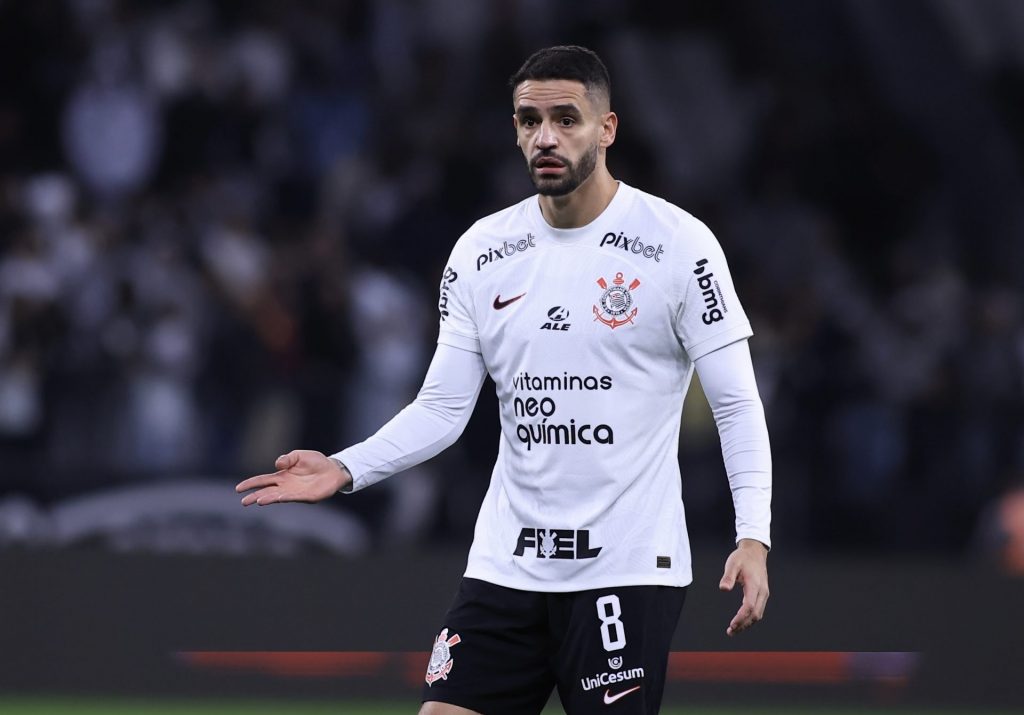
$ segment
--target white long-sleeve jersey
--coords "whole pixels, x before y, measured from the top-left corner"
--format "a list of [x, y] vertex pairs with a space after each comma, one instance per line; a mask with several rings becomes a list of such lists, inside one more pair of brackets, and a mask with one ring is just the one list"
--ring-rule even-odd
[[486, 371], [496, 382], [502, 430], [497, 459], [478, 519], [465, 575], [510, 587], [538, 591], [573, 591], [619, 585], [687, 585], [692, 577], [677, 455], [682, 403], [696, 364], [718, 424], [737, 516], [737, 538], [753, 538], [769, 545], [771, 470], [767, 433], [746, 346], [751, 329], [735, 293], [722, 250], [708, 228], [678, 207], [621, 183], [612, 201], [600, 216], [582, 229], [553, 229], [543, 219], [536, 196], [479, 221], [457, 242], [441, 282], [439, 349], [418, 400], [367, 441], [336, 454], [354, 476], [354, 491], [435, 454], [453, 441], [465, 425]]

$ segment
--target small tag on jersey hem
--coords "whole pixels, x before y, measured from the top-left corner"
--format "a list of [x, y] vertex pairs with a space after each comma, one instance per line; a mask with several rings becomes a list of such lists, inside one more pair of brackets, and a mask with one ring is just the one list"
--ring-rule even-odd
[[657, 568], [671, 568], [671, 558], [667, 556], [656, 556], [656, 564]]

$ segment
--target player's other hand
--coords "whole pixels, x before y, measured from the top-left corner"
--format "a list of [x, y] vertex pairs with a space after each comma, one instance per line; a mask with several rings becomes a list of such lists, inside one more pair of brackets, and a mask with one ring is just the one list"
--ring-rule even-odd
[[763, 618], [769, 593], [766, 562], [768, 550], [764, 544], [752, 539], [740, 539], [736, 549], [728, 558], [725, 565], [724, 574], [719, 585], [721, 591], [731, 591], [737, 582], [742, 586], [743, 598], [741, 606], [727, 628], [726, 633], [730, 637], [748, 628]]
[[276, 472], [251, 477], [236, 485], [236, 493], [250, 492], [240, 501], [244, 507], [254, 504], [262, 506], [282, 502], [316, 502], [327, 498], [352, 481], [350, 473], [320, 452], [311, 450], [295, 450], [277, 458], [275, 464]]

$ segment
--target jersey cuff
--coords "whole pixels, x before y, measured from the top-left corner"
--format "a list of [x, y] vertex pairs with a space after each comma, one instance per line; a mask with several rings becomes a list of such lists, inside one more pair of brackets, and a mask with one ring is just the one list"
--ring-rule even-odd
[[685, 348], [692, 362], [708, 354], [740, 340], [750, 338], [753, 334], [749, 321], [726, 330]]
[[746, 539], [757, 541], [764, 545], [771, 552], [771, 540], [769, 535], [767, 532], [755, 531], [746, 531], [742, 533], [737, 533], [735, 541], [737, 546], [741, 540]]
[[344, 494], [350, 494], [368, 486], [362, 478], [368, 469], [359, 459], [354, 446], [328, 456], [328, 458], [342, 463], [349, 472], [352, 477], [352, 481], [338, 492]]

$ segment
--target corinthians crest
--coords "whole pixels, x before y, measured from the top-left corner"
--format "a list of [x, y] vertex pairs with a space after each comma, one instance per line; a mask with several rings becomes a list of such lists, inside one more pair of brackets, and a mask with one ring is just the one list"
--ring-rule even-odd
[[448, 629], [444, 628], [435, 640], [424, 681], [430, 686], [437, 680], [446, 679], [454, 664], [450, 650], [453, 646], [461, 642], [461, 638], [457, 633], [448, 638]]
[[623, 272], [617, 272], [610, 287], [603, 277], [598, 279], [597, 283], [604, 291], [599, 301], [599, 305], [593, 305], [594, 320], [598, 320], [613, 329], [632, 322], [639, 309], [633, 306], [633, 299], [630, 291], [637, 289], [640, 285], [639, 279], [634, 278], [626, 288]]

